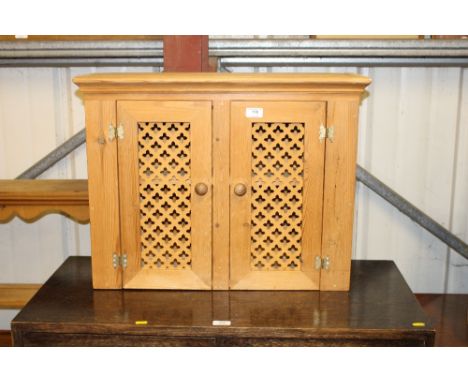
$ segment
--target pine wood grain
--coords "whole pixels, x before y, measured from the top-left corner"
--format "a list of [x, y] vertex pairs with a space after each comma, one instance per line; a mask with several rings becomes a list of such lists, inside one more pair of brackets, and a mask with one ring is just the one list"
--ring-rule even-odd
[[15, 180], [0, 180], [0, 205], [7, 202], [11, 204], [15, 202], [22, 204], [30, 202], [32, 204], [41, 204], [45, 201], [50, 202], [66, 201], [70, 204], [88, 204], [88, 183], [86, 179], [81, 180], [63, 179], [58, 180], [26, 179], [17, 179]]
[[[125, 139], [119, 141], [119, 166], [121, 225], [122, 229], [122, 252], [128, 255], [128, 265], [124, 273], [124, 288], [204, 289], [211, 288], [212, 273], [211, 269], [212, 249], [211, 231], [212, 211], [212, 165], [211, 142], [212, 138], [211, 103], [204, 101], [191, 102], [183, 101], [159, 102], [138, 102], [124, 101], [118, 103], [118, 120], [125, 128]], [[187, 201], [191, 209], [190, 219], [191, 265], [186, 269], [158, 269], [157, 265], [141, 266], [140, 191], [140, 177], [138, 167], [138, 148], [137, 123], [149, 121], [168, 123], [172, 122], [177, 123], [182, 122], [190, 124], [190, 142], [185, 142], [184, 146], [190, 144], [190, 149], [187, 153], [188, 158], [178, 160], [190, 163], [190, 177], [188, 185], [191, 189], [190, 201]], [[197, 195], [194, 189], [198, 183], [206, 184], [209, 190], [204, 196]], [[155, 150], [153, 154], [161, 155], [160, 151]]]
[[325, 174], [323, 216], [322, 253], [322, 259], [328, 258], [330, 262], [330, 268], [321, 272], [321, 290], [348, 290], [350, 277], [350, 263], [352, 252], [353, 224], [355, 192], [355, 174], [356, 168], [358, 101], [337, 100], [328, 103], [327, 112], [327, 126], [334, 128], [334, 141], [326, 140]]
[[[231, 289], [318, 289], [320, 281], [320, 270], [315, 268], [315, 257], [320, 256], [323, 185], [324, 145], [318, 139], [320, 126], [325, 120], [325, 103], [316, 102], [278, 102], [233, 102], [231, 112], [231, 185], [231, 221], [230, 228], [231, 258], [231, 270], [230, 285]], [[297, 142], [303, 145], [304, 165], [303, 184], [300, 185], [301, 193], [298, 203], [303, 202], [303, 215], [300, 227], [295, 227], [295, 223], [284, 213], [280, 223], [288, 222], [290, 231], [294, 227], [300, 231], [303, 248], [297, 270], [258, 270], [253, 268], [251, 259], [253, 234], [252, 229], [253, 199], [252, 188], [256, 179], [252, 177], [252, 172], [257, 170], [252, 168], [252, 153], [255, 153], [255, 147], [262, 143], [258, 136], [253, 143], [252, 125], [254, 123], [304, 123], [304, 142]], [[263, 108], [263, 116], [259, 118], [247, 118], [245, 113], [248, 108]], [[246, 194], [242, 196], [237, 195], [232, 191], [236, 184], [244, 184], [247, 188]], [[283, 186], [289, 184], [289, 177], [284, 177]], [[270, 136], [272, 132], [266, 132], [265, 137]], [[259, 152], [255, 155], [259, 157], [263, 154]], [[264, 164], [268, 170], [267, 159]], [[286, 229], [278, 226], [279, 231]], [[260, 238], [256, 238], [258, 246]], [[290, 136], [286, 133], [284, 139]], [[283, 165], [288, 163], [285, 159]], [[288, 200], [283, 200], [282, 205]]]
[[224, 99], [214, 101], [213, 106], [213, 135], [212, 139], [213, 149], [213, 225], [212, 229], [213, 233], [213, 289], [220, 290], [225, 290], [229, 289], [229, 279], [230, 263], [229, 259], [230, 251], [230, 167], [230, 102]]
[[0, 206], [0, 223], [6, 223], [15, 217], [17, 217], [28, 223], [32, 223], [49, 214], [60, 214], [81, 224], [87, 224], [89, 221], [89, 209], [88, 205], [75, 205], [53, 204], [35, 205], [27, 204], [25, 205], [20, 205]]
[[90, 210], [90, 224], [93, 276], [93, 284], [95, 288], [122, 288], [122, 277], [120, 268], [114, 269], [112, 261], [114, 253], [120, 254], [120, 225], [117, 160], [117, 140], [110, 140], [108, 134], [108, 128], [110, 124], [116, 127], [115, 106], [114, 101], [100, 100], [85, 100], [86, 114], [86, 131], [88, 174], [89, 178], [88, 182]]
[[22, 308], [34, 295], [40, 287], [40, 284], [0, 284], [0, 309], [15, 309]]
[[[250, 135], [250, 131], [245, 121], [245, 110], [246, 104], [239, 102], [233, 102], [231, 105], [230, 140], [232, 148], [230, 152], [230, 188], [229, 192], [230, 198], [230, 272], [229, 283], [231, 289], [250, 273], [250, 250], [251, 210], [250, 201], [252, 197], [251, 188], [251, 164], [252, 140]], [[244, 185], [246, 188], [246, 192], [243, 196], [239, 196], [234, 193], [234, 188], [238, 185]]]
[[249, 73], [124, 73], [109, 73], [107, 74], [93, 74], [75, 77], [73, 81], [80, 87], [80, 91], [85, 94], [100, 93], [112, 94], [113, 93], [156, 92], [160, 91], [182, 93], [216, 91], [227, 93], [245, 91], [270, 92], [274, 91], [283, 92], [287, 91], [296, 92], [313, 91], [319, 93], [360, 93], [370, 82], [369, 78], [355, 74], [315, 73], [310, 74], [296, 73], [270, 73], [266, 75], [261, 75]]
[[89, 219], [88, 194], [88, 180], [22, 180], [0, 180], [0, 223], [6, 223], [16, 216], [27, 222], [33, 222], [50, 213], [56, 213], [64, 215], [80, 223], [87, 223]]
[[[195, 264], [211, 261], [212, 273], [180, 272], [181, 288], [194, 288], [200, 282], [201, 288], [225, 289], [229, 287], [241, 289], [317, 289], [322, 282], [325, 289], [346, 290], [349, 286], [349, 276], [352, 223], [352, 204], [354, 200], [354, 175], [358, 100], [363, 90], [371, 80], [362, 76], [347, 74], [265, 74], [193, 73], [129, 74], [98, 74], [74, 78], [87, 102], [98, 102], [101, 98], [115, 105], [130, 104], [149, 118], [153, 115], [147, 105], [156, 110], [161, 105], [167, 105], [165, 116], [176, 115], [183, 119], [182, 110], [169, 106], [186, 102], [211, 104], [213, 108], [204, 125], [213, 130], [193, 129], [194, 138], [207, 145], [195, 155], [201, 158], [213, 150], [213, 161], [207, 160], [203, 171], [212, 171], [212, 177], [193, 179], [192, 187], [198, 183], [209, 184], [209, 192], [195, 204], [195, 208], [210, 201], [200, 212], [204, 222], [210, 222], [213, 228], [191, 233], [204, 249], [203, 256], [197, 251], [202, 261]], [[250, 262], [251, 232], [250, 190], [252, 165], [250, 125], [238, 131], [236, 117], [231, 105], [260, 105], [269, 103], [269, 115], [286, 124], [305, 117], [312, 129], [307, 129], [305, 138], [304, 189], [304, 239], [300, 245], [305, 247], [303, 271], [288, 271], [275, 279], [252, 270]], [[119, 176], [120, 192], [121, 230], [126, 248], [122, 248], [123, 253], [137, 253], [140, 244], [138, 222], [139, 205], [137, 201], [138, 177], [137, 142], [133, 126], [123, 140], [117, 143]], [[130, 288], [151, 287], [149, 271], [141, 272], [141, 257], [131, 256], [127, 270], [125, 285]], [[328, 257], [336, 267], [333, 275], [344, 279], [330, 286], [325, 272], [322, 280], [315, 263], [315, 257]], [[325, 122], [329, 125], [336, 120], [339, 126], [335, 128], [335, 143], [318, 141], [319, 126]], [[168, 288], [177, 288], [173, 275], [162, 276], [160, 269], [154, 278], [158, 288], [168, 281]], [[242, 198], [232, 193], [238, 183], [247, 186], [247, 193]], [[123, 121], [131, 126], [142, 119], [139, 113], [137, 119], [123, 113]], [[288, 111], [288, 105], [302, 103], [306, 106]], [[330, 248], [330, 243], [339, 243], [339, 249]], [[185, 116], [190, 118], [190, 111], [185, 109]]]

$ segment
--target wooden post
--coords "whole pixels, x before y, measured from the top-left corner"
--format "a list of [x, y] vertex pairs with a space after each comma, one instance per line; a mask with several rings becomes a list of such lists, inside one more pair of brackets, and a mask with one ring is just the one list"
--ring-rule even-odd
[[200, 72], [213, 71], [209, 64], [208, 39], [208, 35], [198, 35], [176, 36], [171, 35], [163, 37], [164, 63], [164, 71], [177, 72]]

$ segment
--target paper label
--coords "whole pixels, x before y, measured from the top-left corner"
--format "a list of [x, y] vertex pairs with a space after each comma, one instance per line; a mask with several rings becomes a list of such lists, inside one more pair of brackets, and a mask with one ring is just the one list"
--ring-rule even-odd
[[227, 320], [213, 320], [212, 323], [213, 326], [231, 326], [231, 321]]
[[245, 112], [245, 116], [248, 118], [262, 118], [263, 116], [263, 108], [246, 108]]

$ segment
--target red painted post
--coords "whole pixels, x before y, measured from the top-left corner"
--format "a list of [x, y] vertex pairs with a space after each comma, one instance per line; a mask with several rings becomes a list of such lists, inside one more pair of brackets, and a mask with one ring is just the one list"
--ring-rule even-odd
[[212, 71], [209, 65], [208, 42], [208, 35], [195, 35], [177, 36], [171, 35], [163, 37], [164, 63], [164, 71], [177, 72], [195, 72]]

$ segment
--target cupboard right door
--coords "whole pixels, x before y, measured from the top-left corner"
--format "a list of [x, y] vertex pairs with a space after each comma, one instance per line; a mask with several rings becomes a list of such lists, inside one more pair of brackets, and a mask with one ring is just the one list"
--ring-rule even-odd
[[251, 290], [319, 290], [320, 276], [325, 142], [319, 140], [320, 126], [326, 124], [326, 102], [309, 101], [236, 101], [231, 103], [230, 202], [230, 289]]

